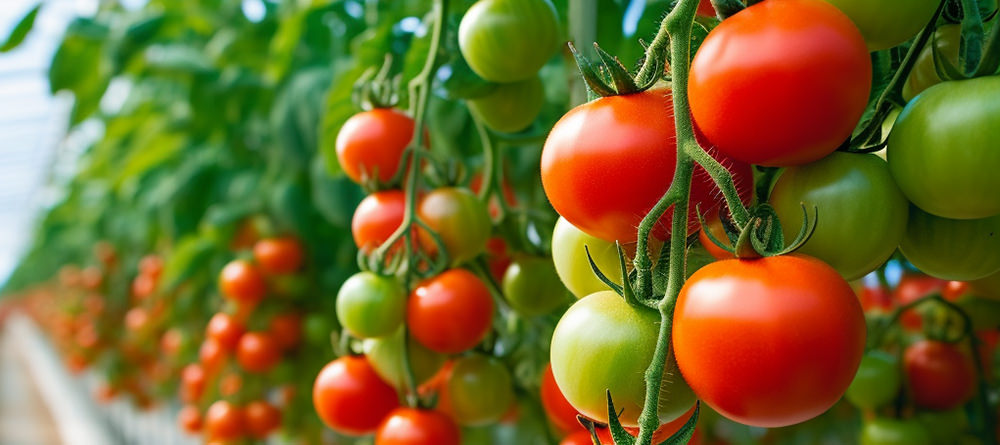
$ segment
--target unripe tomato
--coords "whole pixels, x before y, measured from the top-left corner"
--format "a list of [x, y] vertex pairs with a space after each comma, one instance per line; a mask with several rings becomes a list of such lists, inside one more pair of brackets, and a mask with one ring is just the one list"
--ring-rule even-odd
[[362, 183], [365, 178], [373, 178], [384, 183], [391, 180], [399, 168], [403, 153], [413, 138], [415, 124], [412, 118], [400, 111], [389, 108], [377, 108], [372, 110], [360, 112], [347, 120], [341, 128], [336, 140], [337, 158], [341, 167], [347, 176], [357, 183]]
[[934, 59], [935, 50], [941, 58], [947, 60], [954, 66], [959, 67], [959, 57], [961, 34], [961, 26], [957, 24], [944, 24], [937, 28], [932, 38], [921, 51], [907, 80], [902, 91], [903, 98], [908, 102], [926, 89], [943, 81], [938, 74]]
[[974, 280], [986, 277], [1000, 271], [1000, 235], [1000, 214], [989, 218], [966, 220], [949, 219], [931, 215], [914, 206], [910, 207], [908, 224], [899, 249], [906, 259], [923, 272], [940, 279], [949, 280]]
[[382, 245], [402, 224], [404, 220], [405, 204], [405, 193], [400, 190], [387, 190], [374, 193], [366, 197], [358, 206], [352, 218], [352, 234], [356, 245], [361, 251], [370, 252]]
[[876, 51], [890, 48], [898, 45], [917, 35], [930, 20], [939, 5], [938, 0], [824, 0], [837, 7], [849, 17], [862, 33], [870, 51]]
[[850, 286], [834, 269], [816, 259], [802, 255], [787, 255], [749, 260], [724, 260], [702, 267], [684, 284], [678, 297], [673, 320], [673, 349], [681, 372], [697, 396], [726, 418], [752, 426], [773, 427], [790, 425], [810, 419], [826, 411], [840, 399], [856, 374], [865, 347], [866, 327], [863, 311]]
[[[405, 365], [402, 360], [404, 331], [401, 327], [394, 333], [383, 337], [366, 340], [363, 344], [364, 351], [371, 365], [377, 374], [385, 381], [397, 388], [403, 389], [407, 387]], [[415, 384], [420, 385], [435, 375], [445, 362], [446, 356], [430, 350], [411, 336], [406, 336], [407, 354], [416, 380]]]
[[400, 407], [393, 410], [377, 429], [375, 436], [375, 445], [460, 445], [460, 430], [451, 419], [439, 411]]
[[559, 44], [559, 28], [555, 8], [549, 0], [479, 0], [463, 16], [458, 30], [459, 47], [470, 68], [482, 78], [494, 82], [506, 83], [524, 80], [532, 76], [543, 66], [556, 50]]
[[289, 237], [282, 238], [273, 238], [263, 239], [254, 244], [253, 251], [254, 259], [262, 271], [272, 274], [286, 274], [293, 273], [301, 267], [304, 255], [302, 245], [297, 239]]
[[952, 344], [930, 340], [921, 340], [907, 347], [903, 357], [907, 383], [915, 404], [920, 407], [937, 410], [948, 410], [960, 406], [972, 398], [976, 385], [975, 369], [969, 356]]
[[207, 440], [236, 440], [241, 438], [245, 432], [245, 422], [243, 412], [240, 407], [234, 405], [230, 402], [223, 400], [219, 400], [210, 405], [206, 412], [204, 419], [204, 432]]
[[222, 269], [219, 279], [219, 285], [223, 295], [237, 303], [247, 305], [253, 305], [261, 301], [266, 296], [266, 283], [258, 268], [246, 260], [233, 260]]
[[468, 100], [469, 109], [479, 117], [487, 127], [495, 131], [505, 133], [513, 133], [523, 130], [532, 124], [542, 109], [545, 97], [542, 83], [538, 75], [522, 81], [497, 85], [490, 93]]
[[887, 404], [895, 399], [901, 387], [901, 369], [895, 356], [885, 352], [876, 350], [864, 355], [854, 378], [847, 390], [845, 396], [851, 403], [860, 408], [871, 410]]
[[493, 316], [493, 302], [489, 290], [478, 277], [465, 269], [451, 269], [423, 282], [414, 289], [407, 302], [407, 325], [414, 338], [431, 350], [447, 354], [459, 353], [472, 348], [480, 342], [490, 330]]
[[345, 281], [338, 292], [336, 304], [338, 321], [354, 336], [361, 339], [386, 336], [397, 331], [404, 320], [407, 296], [402, 284], [392, 277], [380, 276], [372, 272], [364, 271], [355, 274]]
[[280, 410], [266, 401], [260, 400], [249, 402], [244, 408], [244, 416], [246, 423], [246, 428], [249, 436], [256, 439], [265, 439], [281, 426], [282, 415]]
[[[607, 390], [611, 395], [616, 409], [621, 412], [619, 418], [624, 426], [638, 427], [638, 418], [644, 404], [646, 388], [643, 376], [653, 358], [659, 330], [660, 318], [657, 312], [648, 308], [631, 306], [613, 291], [602, 291], [590, 295], [576, 302], [561, 318], [552, 336], [551, 351], [551, 368], [558, 386], [567, 401], [583, 415], [603, 423], [608, 423]], [[663, 424], [679, 417], [695, 403], [695, 397], [677, 369], [673, 357], [668, 357], [665, 367], [661, 391], [659, 418]]]
[[241, 338], [246, 331], [245, 325], [228, 314], [223, 312], [218, 312], [210, 319], [206, 328], [206, 337], [216, 340], [225, 351], [230, 352], [235, 350]]
[[[421, 199], [417, 208], [417, 216], [432, 230], [439, 236], [448, 254], [452, 264], [458, 264], [470, 260], [483, 252], [489, 238], [492, 224], [486, 207], [477, 196], [467, 189], [448, 187], [434, 190]], [[421, 243], [429, 252], [435, 252], [438, 246], [427, 231], [419, 230]]]
[[860, 445], [931, 445], [930, 436], [925, 428], [918, 422], [914, 420], [902, 420], [882, 418], [866, 423], [862, 429]]
[[566, 290], [561, 282], [551, 259], [538, 257], [522, 257], [511, 263], [503, 277], [502, 284], [503, 292], [507, 301], [516, 312], [528, 316], [547, 314], [557, 308], [568, 300]]
[[319, 417], [328, 427], [341, 434], [359, 436], [372, 433], [393, 409], [400, 405], [396, 391], [378, 376], [364, 356], [343, 356], [329, 363], [319, 372], [313, 387], [313, 403]]
[[694, 122], [710, 143], [728, 156], [753, 164], [771, 166], [800, 165], [820, 159], [832, 152], [851, 135], [867, 105], [872, 82], [870, 57], [863, 37], [851, 20], [834, 6], [820, 0], [784, 0], [759, 2], [729, 17], [711, 31], [698, 50], [691, 65], [688, 95]]
[[450, 410], [457, 422], [462, 425], [473, 426], [490, 424], [499, 421], [514, 401], [514, 390], [510, 373], [499, 360], [479, 354], [458, 359], [455, 363], [447, 383], [447, 391], [450, 404]]
[[587, 256], [588, 249], [594, 262], [607, 277], [614, 282], [621, 283], [622, 277], [618, 252], [614, 242], [610, 242], [587, 234], [574, 226], [564, 218], [560, 217], [555, 226], [552, 238], [552, 253], [554, 265], [561, 281], [577, 298], [582, 298], [593, 293], [609, 289], [607, 285], [600, 280], [593, 271]]
[[248, 332], [241, 337], [238, 344], [236, 352], [236, 357], [238, 362], [242, 368], [248, 371], [256, 373], [263, 373], [269, 371], [281, 361], [281, 347], [271, 334], [266, 332]]

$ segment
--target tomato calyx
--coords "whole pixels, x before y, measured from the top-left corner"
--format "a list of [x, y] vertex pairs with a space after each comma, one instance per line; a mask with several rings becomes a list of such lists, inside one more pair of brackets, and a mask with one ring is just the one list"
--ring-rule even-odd
[[[662, 69], [645, 71], [634, 77], [618, 58], [606, 52], [595, 41], [594, 46], [600, 61], [599, 64], [592, 63], [588, 58], [578, 51], [571, 41], [568, 45], [577, 63], [579, 69], [588, 87], [589, 91], [601, 97], [618, 96], [639, 93], [649, 89], [658, 81], [662, 74]], [[665, 51], [647, 50], [647, 57], [653, 57], [652, 67], [665, 67], [666, 59]]]
[[371, 67], [363, 73], [361, 77], [354, 83], [352, 94], [354, 101], [364, 109], [391, 108], [395, 107], [400, 101], [399, 86], [401, 79], [400, 73], [390, 77], [392, 71], [393, 59], [391, 54], [386, 54], [383, 65], [378, 69]]
[[818, 217], [818, 209], [814, 206], [811, 218], [804, 203], [801, 204], [803, 215], [803, 223], [799, 232], [793, 240], [786, 245], [780, 222], [774, 209], [770, 204], [764, 203], [749, 209], [750, 217], [747, 223], [741, 227], [734, 222], [727, 212], [720, 212], [720, 217], [729, 242], [721, 240], [713, 234], [706, 219], [698, 208], [697, 215], [701, 229], [708, 240], [721, 249], [731, 253], [738, 258], [745, 259], [785, 255], [793, 252], [802, 246], [811, 236], [815, 230]]

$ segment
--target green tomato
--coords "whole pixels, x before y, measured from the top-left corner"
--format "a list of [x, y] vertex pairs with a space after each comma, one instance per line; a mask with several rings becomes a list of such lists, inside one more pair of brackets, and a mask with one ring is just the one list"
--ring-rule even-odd
[[862, 427], [860, 445], [931, 445], [931, 440], [928, 432], [917, 420], [901, 420], [881, 418], [867, 423]]
[[394, 333], [401, 325], [405, 316], [406, 300], [406, 292], [402, 285], [394, 278], [380, 276], [372, 272], [364, 271], [351, 276], [341, 287], [337, 295], [336, 307], [338, 320], [353, 336], [361, 339], [379, 337]]
[[959, 57], [961, 33], [961, 26], [957, 24], [947, 24], [939, 27], [933, 36], [933, 45], [929, 42], [921, 51], [910, 74], [907, 79], [902, 91], [903, 98], [908, 102], [928, 88], [942, 82], [935, 66], [933, 51], [937, 49], [938, 56], [947, 60], [955, 67], [959, 67]]
[[513, 133], [523, 130], [532, 124], [541, 111], [545, 99], [543, 86], [539, 77], [535, 76], [526, 80], [513, 83], [500, 84], [488, 94], [468, 101], [469, 109], [480, 118], [486, 126], [495, 131], [506, 133]]
[[813, 205], [818, 213], [815, 231], [799, 251], [822, 260], [832, 266], [847, 280], [857, 279], [869, 273], [885, 262], [897, 248], [907, 225], [908, 202], [895, 183], [885, 161], [874, 155], [836, 152], [827, 157], [812, 163], [788, 168], [776, 182], [770, 198], [781, 222], [786, 240], [791, 240], [798, 234], [802, 225], [802, 211], [800, 203], [804, 203], [811, 218]]
[[331, 334], [336, 327], [332, 319], [324, 313], [315, 312], [307, 315], [303, 321], [303, 329], [304, 337], [309, 344], [313, 345], [322, 344], [329, 347], [331, 338]]
[[[376, 373], [389, 384], [400, 389], [407, 387], [406, 374], [403, 359], [403, 343], [404, 331], [402, 328], [389, 336], [365, 340], [363, 344], [363, 350]], [[423, 346], [411, 336], [407, 336], [407, 352], [417, 385], [422, 384], [435, 375], [442, 366], [446, 360], [446, 356], [432, 351]]]
[[939, 0], [824, 0], [837, 7], [849, 17], [859, 29], [865, 40], [870, 51], [878, 51], [896, 46], [917, 35], [930, 20], [939, 5]]
[[512, 262], [505, 272], [502, 282], [503, 294], [513, 309], [519, 313], [528, 316], [542, 315], [550, 312], [557, 308], [567, 301], [565, 288], [560, 280], [552, 260], [547, 258], [533, 257], [522, 257]]
[[995, 300], [1000, 300], [1000, 271], [984, 278], [973, 280], [970, 284], [973, 293], [978, 296]]
[[997, 142], [1000, 138], [1000, 75], [941, 83], [928, 89], [906, 105], [894, 126], [888, 141], [888, 159], [890, 170], [900, 188], [910, 201], [925, 211], [941, 217], [957, 219], [978, 219], [1000, 214], [1000, 199], [997, 195], [1000, 185], [1000, 152], [997, 148]]
[[[432, 191], [421, 199], [417, 208], [417, 215], [432, 230], [439, 236], [450, 257], [452, 264], [458, 264], [474, 258], [484, 251], [491, 232], [492, 226], [487, 207], [477, 196], [468, 189], [453, 187], [444, 187]], [[423, 247], [433, 253], [437, 248], [437, 244], [427, 231], [419, 230], [419, 237]]]
[[608, 289], [607, 285], [602, 282], [594, 273], [588, 260], [585, 248], [589, 248], [590, 255], [601, 271], [614, 282], [621, 283], [622, 279], [619, 258], [615, 244], [589, 235], [575, 227], [564, 218], [560, 217], [555, 226], [552, 238], [552, 254], [555, 267], [559, 277], [567, 288], [578, 298], [582, 298], [590, 294]]
[[964, 281], [980, 279], [1000, 271], [1000, 214], [989, 218], [969, 220], [960, 220], [941, 218], [922, 211], [915, 206], [911, 206], [907, 228], [899, 248], [906, 259], [919, 269], [929, 275], [942, 279]]
[[555, 8], [549, 0], [480, 0], [470, 7], [462, 19], [459, 28], [459, 46], [462, 54], [474, 72], [484, 79], [495, 82], [506, 83], [529, 79], [544, 65], [556, 50], [559, 44], [559, 29]]
[[901, 377], [902, 372], [898, 360], [894, 355], [881, 351], [876, 350], [866, 354], [862, 359], [855, 377], [845, 394], [846, 399], [859, 408], [868, 409], [874, 409], [889, 403], [894, 400], [898, 394], [902, 384]]
[[[659, 313], [648, 308], [629, 306], [622, 297], [611, 291], [602, 291], [590, 295], [576, 302], [561, 318], [554, 331], [551, 344], [551, 367], [556, 383], [568, 402], [583, 415], [603, 423], [608, 423], [608, 411], [606, 391], [610, 391], [615, 408], [622, 413], [619, 418], [624, 426], [635, 427], [645, 399], [645, 382], [642, 376], [653, 359], [660, 323]], [[659, 410], [659, 419], [661, 424], [675, 420], [686, 412], [695, 403], [695, 396], [681, 375], [671, 354], [664, 369]]]
[[503, 416], [514, 401], [512, 379], [509, 371], [500, 361], [483, 355], [477, 354], [457, 360], [447, 383], [448, 395], [451, 405], [452, 413], [459, 424], [470, 426], [486, 425], [497, 422]]

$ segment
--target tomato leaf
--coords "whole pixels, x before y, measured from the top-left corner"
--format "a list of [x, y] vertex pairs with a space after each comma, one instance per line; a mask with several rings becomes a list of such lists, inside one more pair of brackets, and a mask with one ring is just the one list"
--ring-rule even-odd
[[0, 46], [0, 53], [8, 52], [19, 46], [24, 40], [34, 25], [35, 20], [42, 5], [40, 2], [30, 10], [15, 26], [4, 42]]

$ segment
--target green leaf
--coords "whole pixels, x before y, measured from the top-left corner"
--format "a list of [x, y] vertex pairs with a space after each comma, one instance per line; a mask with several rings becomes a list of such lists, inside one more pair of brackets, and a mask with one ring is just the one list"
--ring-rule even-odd
[[76, 97], [70, 120], [71, 126], [79, 123], [95, 112], [110, 81], [110, 63], [104, 51], [105, 40], [108, 34], [108, 27], [92, 19], [78, 18], [71, 23], [61, 44], [57, 50], [49, 70], [50, 89], [52, 93], [69, 89]]
[[30, 10], [15, 26], [3, 44], [0, 44], [0, 53], [10, 51], [20, 45], [25, 39], [27, 35], [33, 27], [36, 17], [42, 5], [40, 2]]

